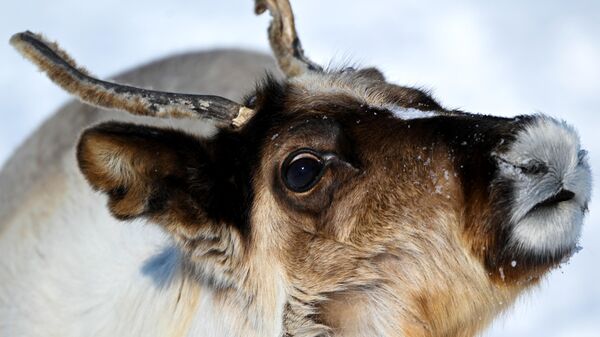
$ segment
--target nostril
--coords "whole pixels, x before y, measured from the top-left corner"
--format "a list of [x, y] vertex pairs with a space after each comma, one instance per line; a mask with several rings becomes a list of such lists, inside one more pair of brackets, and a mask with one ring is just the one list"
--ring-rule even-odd
[[519, 166], [522, 172], [526, 174], [533, 175], [546, 174], [548, 171], [548, 166], [545, 164], [539, 161], [535, 160], [532, 160], [527, 163], [523, 165]]
[[554, 196], [555, 202], [569, 201], [575, 197], [575, 193], [571, 191], [563, 189], [560, 192]]
[[538, 208], [542, 207], [551, 206], [555, 205], [561, 202], [568, 201], [574, 198], [575, 197], [575, 193], [571, 191], [563, 189], [561, 191], [547, 199], [537, 204], [534, 208]]

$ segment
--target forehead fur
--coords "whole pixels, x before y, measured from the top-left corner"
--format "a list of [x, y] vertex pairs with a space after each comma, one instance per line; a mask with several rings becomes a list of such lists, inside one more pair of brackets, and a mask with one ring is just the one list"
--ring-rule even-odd
[[391, 109], [395, 107], [415, 108], [422, 110], [431, 110], [440, 111], [444, 109], [427, 93], [421, 90], [413, 88], [399, 86], [386, 82], [383, 75], [379, 76], [373, 74], [380, 74], [378, 70], [372, 68], [368, 68], [363, 70], [337, 71], [322, 73], [310, 72], [298, 77], [293, 78], [289, 81], [290, 85], [298, 89], [306, 95], [338, 95], [342, 94], [355, 99], [361, 103], [375, 108], [386, 109]]

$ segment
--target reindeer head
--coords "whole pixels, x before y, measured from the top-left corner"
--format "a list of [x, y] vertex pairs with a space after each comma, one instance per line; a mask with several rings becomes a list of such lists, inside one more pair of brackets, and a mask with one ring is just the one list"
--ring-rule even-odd
[[223, 292], [222, 305], [240, 306], [248, 327], [276, 335], [311, 336], [333, 334], [348, 336], [447, 336], [475, 334], [518, 295], [574, 252], [590, 196], [591, 173], [575, 130], [563, 122], [541, 115], [502, 118], [446, 109], [422, 91], [389, 83], [376, 68], [324, 70], [305, 57], [295, 30], [288, 1], [257, 0], [257, 13], [269, 9], [274, 18], [269, 30], [270, 42], [286, 80], [267, 77], [242, 105], [221, 97], [157, 92], [96, 80], [80, 68], [56, 45], [28, 32], [15, 35], [10, 42], [61, 86], [87, 103], [137, 114], [167, 118], [198, 118], [211, 120], [220, 130], [213, 138], [201, 138], [176, 130], [113, 122], [92, 127], [83, 133], [76, 152], [80, 168], [92, 187], [106, 194], [111, 212], [119, 219], [146, 218], [164, 228], [174, 239], [182, 253], [190, 277]]

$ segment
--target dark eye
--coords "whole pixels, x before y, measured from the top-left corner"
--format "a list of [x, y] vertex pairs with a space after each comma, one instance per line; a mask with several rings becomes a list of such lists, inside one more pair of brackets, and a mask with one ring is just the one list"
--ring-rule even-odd
[[307, 191], [311, 188], [318, 182], [322, 175], [324, 164], [322, 159], [316, 155], [310, 152], [300, 152], [291, 155], [284, 163], [282, 171], [283, 180], [288, 188], [295, 192], [303, 192]]

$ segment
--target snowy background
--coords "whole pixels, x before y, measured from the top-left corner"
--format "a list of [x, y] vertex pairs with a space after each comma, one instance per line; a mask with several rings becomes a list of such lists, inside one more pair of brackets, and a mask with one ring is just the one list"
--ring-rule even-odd
[[[509, 116], [526, 113], [541, 112], [567, 120], [580, 131], [583, 144], [589, 150], [596, 182], [600, 171], [600, 14], [600, 2], [592, 0], [560, 1], [467, 1], [417, 0], [355, 1], [334, 0], [298, 0], [293, 3], [300, 36], [308, 55], [319, 63], [353, 60], [365, 65], [378, 65], [392, 82], [433, 88], [434, 95], [446, 106], [470, 111]], [[12, 33], [28, 29], [57, 40], [83, 65], [99, 76], [106, 77], [146, 61], [177, 52], [218, 47], [242, 47], [269, 52], [266, 36], [268, 16], [254, 17], [251, 0], [174, 0], [88, 1], [66, 0], [2, 0], [0, 10], [0, 164], [4, 162], [15, 148], [46, 118], [70, 98], [11, 49], [7, 42]], [[497, 321], [486, 336], [600, 337], [600, 209], [595, 201], [586, 222], [582, 242], [583, 250], [566, 265], [552, 274], [541, 288], [524, 297], [516, 308]], [[593, 195], [600, 196], [596, 187]]]

